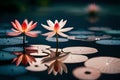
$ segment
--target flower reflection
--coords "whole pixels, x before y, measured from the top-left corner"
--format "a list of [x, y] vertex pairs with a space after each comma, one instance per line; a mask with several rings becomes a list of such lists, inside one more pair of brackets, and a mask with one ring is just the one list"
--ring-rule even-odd
[[42, 63], [48, 63], [57, 59], [61, 61], [63, 61], [69, 56], [69, 52], [64, 52], [62, 51], [58, 52], [59, 56], [57, 56], [55, 51], [48, 49], [50, 52], [51, 53], [43, 51], [43, 53], [49, 54], [48, 55], [48, 56], [43, 58], [42, 61]]
[[99, 20], [98, 16], [89, 16], [88, 19], [90, 23], [94, 23]]
[[63, 70], [66, 74], [68, 72], [67, 68], [65, 64], [58, 60], [56, 60], [52, 63], [51, 63], [48, 69], [48, 73], [49, 75], [52, 71], [54, 75], [57, 75], [57, 73], [60, 73], [62, 76]]
[[88, 4], [87, 10], [88, 16], [88, 20], [92, 23], [93, 23], [99, 20], [99, 18], [98, 14], [100, 11], [100, 7], [98, 6], [94, 3], [93, 3], [89, 5]]
[[55, 53], [54, 51], [49, 49], [50, 53], [49, 52], [45, 52], [43, 50], [43, 52], [49, 55], [41, 60], [43, 64], [44, 63], [50, 63], [50, 65], [48, 69], [48, 74], [50, 74], [53, 70], [53, 74], [56, 75], [57, 75], [58, 71], [62, 76], [63, 70], [66, 74], [67, 72], [67, 68], [65, 64], [61, 62], [63, 61], [68, 57], [69, 53], [70, 52], [64, 52], [62, 51], [58, 52], [59, 56], [56, 55], [56, 51]]
[[17, 67], [21, 62], [24, 66], [25, 65], [29, 62], [29, 63], [36, 62], [35, 58], [29, 55], [29, 53], [22, 54], [24, 53], [21, 52], [15, 52], [13, 53], [17, 55], [16, 59], [15, 57], [12, 62], [16, 62]]

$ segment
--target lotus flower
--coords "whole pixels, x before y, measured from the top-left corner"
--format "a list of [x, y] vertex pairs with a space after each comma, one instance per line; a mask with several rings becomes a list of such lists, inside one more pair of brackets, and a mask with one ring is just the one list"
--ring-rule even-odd
[[43, 24], [41, 24], [44, 28], [50, 31], [51, 32], [49, 32], [41, 35], [47, 36], [47, 39], [52, 37], [57, 34], [58, 34], [63, 37], [67, 37], [69, 36], [65, 34], [62, 32], [66, 32], [71, 30], [72, 28], [73, 30], [73, 27], [65, 28], [63, 30], [64, 25], [66, 24], [67, 20], [63, 21], [63, 18], [59, 23], [58, 20], [55, 20], [54, 24], [51, 20], [47, 20], [48, 26]]
[[68, 72], [67, 69], [66, 65], [60, 61], [58, 60], [56, 60], [52, 63], [51, 63], [48, 69], [48, 74], [50, 74], [53, 70], [53, 74], [56, 75], [57, 75], [58, 71], [61, 75], [63, 72], [63, 70], [66, 74]]
[[100, 10], [100, 8], [94, 3], [95, 4], [90, 4], [88, 7], [88, 12], [99, 12]]
[[24, 54], [20, 52], [15, 52], [14, 54], [18, 55], [16, 56], [18, 57], [14, 58], [12, 62], [15, 62], [16, 60], [16, 64], [17, 66], [22, 62], [23, 65], [26, 65], [29, 61], [29, 63], [36, 62], [35, 58], [29, 55], [29, 53], [26, 53]]
[[31, 30], [35, 28], [37, 26], [37, 22], [34, 23], [34, 25], [32, 20], [29, 24], [28, 21], [29, 20], [25, 19], [22, 24], [22, 26], [18, 20], [15, 20], [15, 22], [11, 22], [14, 28], [14, 30], [12, 27], [13, 32], [6, 33], [8, 34], [6, 35], [13, 36], [17, 36], [23, 33], [28, 36], [33, 37], [37, 37], [37, 33], [39, 32], [32, 32]]

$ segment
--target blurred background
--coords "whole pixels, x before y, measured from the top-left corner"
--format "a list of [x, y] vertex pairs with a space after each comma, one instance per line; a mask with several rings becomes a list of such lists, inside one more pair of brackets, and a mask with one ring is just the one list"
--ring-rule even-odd
[[[73, 6], [80, 6], [84, 4], [96, 3], [97, 4], [106, 5], [115, 6], [113, 7], [118, 6], [119, 6], [120, 2], [120, 0], [68, 0], [70, 1], [64, 0], [0, 0], [0, 9], [2, 13], [10, 13], [23, 12], [27, 10], [30, 10], [32, 6], [33, 7], [47, 7], [58, 6], [62, 5], [60, 6], [66, 6], [70, 5]], [[117, 9], [119, 8], [117, 7], [116, 7]]]
[[[86, 10], [88, 6], [89, 5], [93, 3], [95, 3], [98, 7], [99, 5], [100, 11], [100, 15], [104, 16], [103, 18], [107, 16], [112, 15], [115, 17], [119, 15], [120, 15], [120, 0], [68, 0], [70, 1], [64, 0], [0, 0], [0, 8], [1, 12], [0, 19], [1, 17], [0, 22], [4, 21], [3, 22], [7, 21], [10, 22], [10, 21], [15, 19], [19, 19], [24, 20], [22, 19], [27, 18], [31, 20], [31, 19], [39, 21], [38, 17], [39, 18], [42, 18], [51, 19], [51, 16], [53, 20], [57, 18], [61, 19], [62, 18], [68, 19], [71, 16], [79, 16], [77, 17], [81, 16], [82, 17], [83, 15], [85, 19], [87, 15], [88, 16], [88, 14], [86, 14], [85, 8]], [[115, 25], [118, 25], [117, 21]], [[94, 22], [94, 20], [91, 21]], [[50, 17], [47, 17], [48, 16]]]

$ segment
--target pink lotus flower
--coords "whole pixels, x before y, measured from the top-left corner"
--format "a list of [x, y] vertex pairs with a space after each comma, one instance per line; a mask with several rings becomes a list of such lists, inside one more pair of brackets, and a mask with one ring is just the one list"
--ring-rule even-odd
[[58, 71], [61, 75], [63, 72], [63, 70], [66, 74], [68, 72], [67, 69], [66, 65], [60, 61], [58, 60], [56, 60], [52, 63], [51, 63], [48, 69], [48, 74], [50, 74], [53, 70], [53, 74], [56, 75], [57, 75]]
[[14, 53], [18, 56], [15, 58], [14, 58], [12, 62], [15, 62], [16, 60], [16, 64], [17, 66], [22, 62], [23, 65], [26, 65], [29, 61], [29, 63], [36, 62], [35, 58], [29, 55], [29, 53], [26, 53], [24, 54], [20, 52], [16, 52]]
[[96, 12], [100, 11], [100, 8], [94, 3], [89, 5], [87, 10], [89, 11], [87, 12]]
[[14, 30], [12, 27], [13, 32], [6, 33], [8, 34], [6, 35], [13, 36], [17, 36], [23, 33], [28, 36], [33, 37], [37, 37], [37, 33], [39, 32], [32, 32], [31, 30], [35, 28], [37, 26], [37, 22], [34, 23], [34, 25], [32, 20], [29, 24], [28, 21], [29, 20], [25, 19], [22, 24], [22, 26], [17, 19], [16, 21], [15, 19], [15, 22], [11, 22], [14, 28]]
[[44, 28], [50, 31], [50, 32], [43, 34], [41, 35], [47, 36], [47, 39], [54, 36], [56, 34], [58, 34], [63, 37], [67, 37], [69, 36], [65, 34], [62, 32], [66, 32], [71, 30], [72, 29], [74, 28], [72, 27], [62, 29], [66, 23], [67, 21], [68, 20], [63, 21], [63, 18], [59, 23], [58, 20], [55, 20], [54, 24], [51, 20], [47, 20], [48, 26], [43, 24], [41, 24]]

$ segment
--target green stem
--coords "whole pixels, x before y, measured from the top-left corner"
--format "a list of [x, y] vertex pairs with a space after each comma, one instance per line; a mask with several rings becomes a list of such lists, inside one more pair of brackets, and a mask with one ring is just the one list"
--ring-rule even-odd
[[58, 34], [56, 32], [56, 56], [59, 56], [58, 51], [58, 44], [59, 46], [58, 39]]
[[25, 34], [23, 34], [23, 54], [25, 54], [25, 44], [26, 38]]

